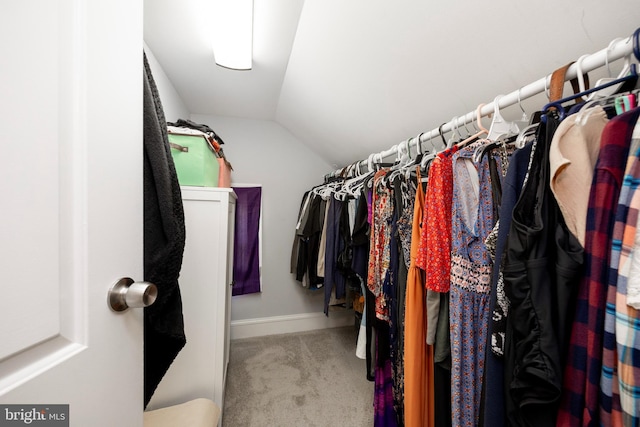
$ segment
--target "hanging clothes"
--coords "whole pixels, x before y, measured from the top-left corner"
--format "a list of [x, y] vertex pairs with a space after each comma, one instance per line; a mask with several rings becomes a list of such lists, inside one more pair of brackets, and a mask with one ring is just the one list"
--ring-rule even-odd
[[509, 422], [515, 426], [552, 426], [555, 421], [562, 376], [562, 364], [567, 326], [571, 323], [572, 302], [580, 275], [582, 262], [582, 247], [566, 226], [550, 190], [549, 146], [558, 125], [557, 114], [550, 113], [539, 126], [525, 183], [514, 210], [506, 246], [503, 274], [505, 292], [510, 302], [506, 334], [505, 357], [505, 400]]
[[326, 239], [325, 260], [324, 291], [324, 313], [328, 316], [329, 307], [332, 296], [332, 292], [338, 298], [344, 297], [345, 285], [345, 277], [338, 267], [338, 256], [344, 248], [344, 241], [340, 234], [340, 220], [344, 203], [331, 197], [328, 215], [326, 219], [327, 223]]
[[398, 294], [398, 276], [400, 265], [399, 243], [396, 223], [398, 215], [398, 210], [395, 204], [395, 197], [393, 197], [393, 214], [390, 222], [391, 228], [389, 247], [390, 251], [390, 259], [389, 268], [384, 283], [383, 291], [389, 307], [389, 323], [390, 357], [392, 370], [394, 403], [394, 408], [397, 419], [397, 425], [400, 427], [404, 425], [403, 418], [403, 403], [400, 392], [401, 388], [399, 383], [402, 372], [398, 372], [399, 366], [398, 360], [400, 353], [398, 349], [399, 341], [399, 310], [397, 298]]
[[369, 290], [375, 295], [375, 316], [373, 320], [376, 334], [376, 361], [374, 387], [375, 399], [374, 403], [375, 409], [374, 426], [382, 426], [395, 427], [399, 424], [396, 409], [394, 387], [394, 336], [392, 332], [393, 324], [391, 317], [393, 313], [394, 276], [397, 272], [398, 256], [391, 248], [394, 238], [392, 234], [393, 210], [393, 194], [387, 184], [387, 176], [388, 170], [383, 169], [374, 174], [372, 206], [372, 227], [367, 285]]
[[584, 240], [589, 194], [593, 173], [598, 156], [602, 132], [608, 120], [607, 116], [603, 108], [598, 105], [588, 110], [588, 117], [583, 118], [581, 114], [575, 114], [568, 117], [560, 123], [551, 143], [549, 156], [549, 160], [551, 169], [550, 186], [569, 230], [577, 237], [580, 244], [584, 247]]
[[533, 144], [529, 143], [523, 148], [515, 152], [510, 160], [508, 170], [502, 186], [502, 201], [500, 209], [500, 221], [496, 245], [495, 264], [492, 274], [490, 307], [492, 315], [492, 321], [488, 329], [487, 344], [491, 346], [492, 352], [487, 352], [485, 368], [484, 394], [491, 397], [484, 399], [484, 427], [504, 427], [506, 420], [504, 394], [504, 344], [506, 328], [506, 318], [508, 311], [508, 300], [504, 292], [504, 284], [501, 272], [501, 263], [512, 218], [511, 214], [520, 194], [527, 172]]
[[370, 317], [366, 282], [368, 266], [369, 242], [370, 225], [368, 221], [368, 206], [366, 193], [369, 191], [365, 186], [360, 195], [354, 221], [354, 227], [352, 235], [353, 253], [352, 266], [352, 270], [357, 274], [361, 281], [362, 294], [365, 299], [360, 333], [358, 338], [357, 353], [358, 357], [366, 359], [367, 371], [367, 379], [374, 380], [373, 371], [372, 331], [373, 317]]
[[476, 426], [479, 421], [479, 416], [489, 311], [489, 300], [490, 280], [492, 264], [486, 249], [485, 240], [494, 225], [489, 163], [487, 158], [483, 158], [479, 164], [473, 161], [474, 150], [483, 144], [478, 142], [461, 149], [452, 156], [453, 174], [452, 226], [450, 308], [450, 322], [452, 369], [451, 375], [452, 387], [452, 421], [454, 426]]
[[[534, 140], [509, 160], [510, 151], [500, 157], [501, 144], [493, 151], [477, 142], [436, 153], [430, 165], [426, 195], [417, 168], [418, 184], [415, 191], [397, 170], [404, 167], [410, 139], [403, 150], [397, 146], [399, 166], [377, 171], [360, 196], [357, 214], [343, 196], [355, 193], [342, 181], [326, 186], [331, 195], [325, 222], [327, 287], [348, 290], [358, 281], [365, 292], [366, 346], [358, 354], [366, 350], [367, 378], [374, 381], [374, 426], [450, 426], [515, 427], [629, 425], [640, 424], [640, 367], [634, 353], [640, 338], [640, 296], [634, 309], [634, 271], [640, 276], [640, 255], [634, 256], [640, 222], [640, 150], [628, 158], [630, 137], [640, 115], [637, 109], [606, 122], [611, 110], [603, 103], [583, 111], [575, 105], [561, 123], [560, 104], [549, 105]], [[551, 92], [563, 86], [567, 66], [553, 73]], [[342, 273], [344, 282], [338, 285], [336, 273]], [[302, 222], [312, 214], [301, 212]], [[337, 257], [338, 272], [332, 269]], [[640, 129], [635, 142], [640, 145]]]
[[144, 143], [143, 184], [144, 206], [144, 280], [155, 284], [159, 291], [157, 301], [152, 305], [144, 308], [144, 407], [148, 404], [162, 378], [186, 343], [183, 319], [181, 295], [178, 280], [182, 264], [185, 241], [185, 228], [183, 207], [179, 184], [174, 164], [171, 155], [162, 103], [145, 54], [144, 56], [143, 107], [143, 137]]
[[374, 392], [374, 427], [398, 427], [397, 414], [394, 407], [394, 397], [393, 386], [392, 363], [390, 357], [389, 327], [387, 323], [379, 319], [375, 319], [376, 329], [378, 339], [376, 341], [376, 362]]
[[426, 345], [426, 331], [425, 292], [421, 272], [416, 263], [418, 255], [421, 231], [421, 222], [424, 206], [424, 193], [421, 185], [420, 168], [416, 167], [418, 183], [414, 205], [413, 221], [411, 245], [411, 260], [406, 287], [405, 328], [404, 354], [405, 360], [405, 403], [404, 407], [405, 415], [405, 426], [410, 427], [432, 427], [434, 423], [433, 368], [433, 348]]
[[422, 228], [417, 265], [426, 272], [426, 289], [438, 292], [448, 292], [450, 285], [452, 219], [451, 215], [453, 191], [453, 180], [452, 157], [457, 151], [459, 147], [455, 146], [450, 149], [440, 152], [432, 162], [429, 171], [429, 184], [427, 188], [425, 199], [425, 219], [422, 223]]
[[449, 301], [451, 295], [448, 293], [439, 293], [440, 297], [440, 306], [437, 330], [435, 343], [433, 347], [434, 375], [434, 402], [435, 410], [434, 414], [435, 422], [435, 427], [452, 427], [451, 396], [451, 353], [450, 330]]
[[235, 221], [233, 274], [234, 284], [232, 291], [232, 296], [261, 292], [260, 251], [260, 240], [259, 233], [262, 193], [262, 187], [237, 187], [233, 188], [236, 195], [236, 217]]
[[307, 225], [311, 211], [310, 205], [314, 196], [311, 190], [303, 195], [299, 211], [291, 254], [291, 264], [290, 269], [291, 273], [295, 274], [295, 279], [305, 287], [310, 287], [308, 269], [309, 256], [310, 250], [308, 237], [304, 237], [304, 229]]
[[427, 294], [427, 329], [426, 336], [427, 344], [434, 345], [434, 370], [433, 381], [434, 387], [435, 425], [446, 427], [451, 426], [451, 362], [449, 322], [449, 298], [451, 255], [451, 231], [452, 223], [451, 208], [453, 192], [452, 156], [459, 148], [455, 146], [437, 154], [429, 166], [429, 176], [424, 205], [424, 211], [417, 262], [417, 266], [425, 271], [425, 286]]
[[327, 223], [326, 219], [329, 214], [330, 204], [331, 204], [330, 200], [322, 200], [320, 209], [323, 219], [323, 223], [320, 237], [318, 253], [317, 272], [318, 277], [322, 280], [317, 286], [323, 286], [324, 282], [325, 270], [326, 240], [327, 234]]
[[383, 179], [387, 175], [387, 170], [380, 170], [375, 174], [373, 184], [372, 211], [372, 221], [370, 251], [368, 277], [367, 283], [369, 288], [376, 298], [375, 303], [375, 307], [376, 317], [385, 321], [389, 321], [389, 308], [383, 290], [384, 282], [389, 266], [390, 251], [389, 246], [391, 231], [388, 220], [392, 217], [392, 207], [393, 209], [390, 193], [384, 184]]
[[[633, 186], [637, 187], [640, 176], [640, 163], [635, 155], [630, 155], [626, 164], [625, 173], [619, 197], [612, 237], [612, 243], [608, 276], [606, 307], [604, 326], [603, 343], [602, 368], [600, 385], [601, 389], [601, 400], [600, 421], [602, 425], [622, 426], [622, 414], [618, 371], [617, 367], [618, 359], [615, 330], [616, 318], [615, 309], [621, 244], [630, 204], [633, 194]], [[636, 153], [640, 140], [635, 139], [631, 141], [630, 153]]]
[[[636, 353], [637, 344], [640, 340], [640, 333], [637, 327], [640, 322], [640, 311], [627, 305], [629, 278], [638, 273], [632, 264], [637, 264], [640, 235], [638, 229], [640, 218], [640, 194], [638, 176], [633, 179], [624, 179], [624, 185], [630, 187], [630, 200], [625, 223], [616, 220], [614, 231], [621, 228], [620, 249], [615, 306], [615, 335], [617, 355], [617, 378], [619, 382], [620, 403], [622, 414], [622, 421], [625, 426], [640, 425], [640, 409], [637, 396], [640, 385], [640, 375]], [[637, 147], [640, 143], [640, 124], [636, 123], [634, 131], [632, 144]], [[640, 158], [640, 150], [634, 149], [634, 156], [636, 163]]]
[[402, 175], [398, 175], [393, 181], [393, 185], [395, 200], [395, 208], [397, 212], [397, 219], [395, 223], [395, 233], [398, 243], [398, 271], [396, 284], [395, 309], [392, 319], [395, 324], [396, 344], [396, 353], [394, 359], [394, 386], [398, 424], [404, 427], [404, 385], [405, 381], [404, 372], [404, 344], [405, 332], [404, 328], [406, 293], [406, 287], [410, 262], [411, 230], [413, 215], [413, 202], [415, 198], [416, 187], [414, 182]]
[[571, 334], [568, 361], [564, 376], [561, 405], [556, 426], [583, 426], [598, 425], [600, 416], [600, 373], [602, 366], [603, 328], [606, 299], [606, 287], [612, 235], [617, 203], [624, 173], [625, 162], [629, 152], [629, 143], [633, 129], [640, 113], [638, 108], [614, 118], [607, 123], [602, 135], [600, 153], [594, 174], [589, 201], [585, 239], [585, 274], [580, 284], [574, 321]]

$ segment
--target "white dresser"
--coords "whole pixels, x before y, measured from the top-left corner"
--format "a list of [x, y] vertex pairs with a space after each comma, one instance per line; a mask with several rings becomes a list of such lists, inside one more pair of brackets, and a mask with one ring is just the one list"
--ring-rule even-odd
[[234, 192], [227, 188], [193, 187], [181, 187], [185, 214], [186, 240], [183, 262], [179, 282], [182, 297], [185, 331], [187, 343], [177, 357], [160, 383], [147, 408], [154, 409], [185, 402], [200, 397], [212, 399], [222, 410], [224, 406], [224, 391], [229, 353], [231, 288], [233, 273], [233, 255], [236, 197]]

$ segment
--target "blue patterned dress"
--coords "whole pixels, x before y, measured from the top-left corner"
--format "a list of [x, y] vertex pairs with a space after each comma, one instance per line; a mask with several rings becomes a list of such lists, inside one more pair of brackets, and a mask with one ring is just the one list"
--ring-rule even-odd
[[474, 149], [481, 143], [474, 143], [458, 151], [453, 157], [452, 241], [451, 254], [450, 321], [452, 367], [451, 380], [452, 404], [452, 426], [478, 426], [483, 373], [485, 360], [486, 340], [490, 309], [490, 290], [492, 262], [484, 242], [494, 225], [493, 208], [488, 157], [484, 156], [480, 163], [473, 162]]

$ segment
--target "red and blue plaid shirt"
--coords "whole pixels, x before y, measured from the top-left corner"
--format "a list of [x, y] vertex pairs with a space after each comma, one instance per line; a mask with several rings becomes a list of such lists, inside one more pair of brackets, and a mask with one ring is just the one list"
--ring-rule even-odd
[[614, 118], [606, 126], [603, 132], [599, 156], [594, 173], [588, 207], [585, 242], [585, 275], [580, 285], [567, 362], [565, 369], [561, 402], [557, 420], [557, 427], [576, 426], [600, 426], [600, 385], [602, 365], [604, 324], [612, 237], [617, 205], [629, 151], [629, 144], [634, 127], [640, 113], [640, 109], [635, 109]]

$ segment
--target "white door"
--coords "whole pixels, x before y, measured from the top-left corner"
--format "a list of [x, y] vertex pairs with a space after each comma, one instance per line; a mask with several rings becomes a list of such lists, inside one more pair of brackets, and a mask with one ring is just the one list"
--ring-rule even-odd
[[[83, 427], [134, 427], [142, 425], [143, 391], [143, 328], [141, 308], [117, 314], [107, 307], [107, 290], [122, 275], [142, 281], [142, 168], [143, 164], [142, 133], [142, 0], [22, 0], [4, 2], [0, 16], [0, 224], [0, 404], [70, 404], [70, 426]], [[0, 426], [6, 413], [0, 409]]]

